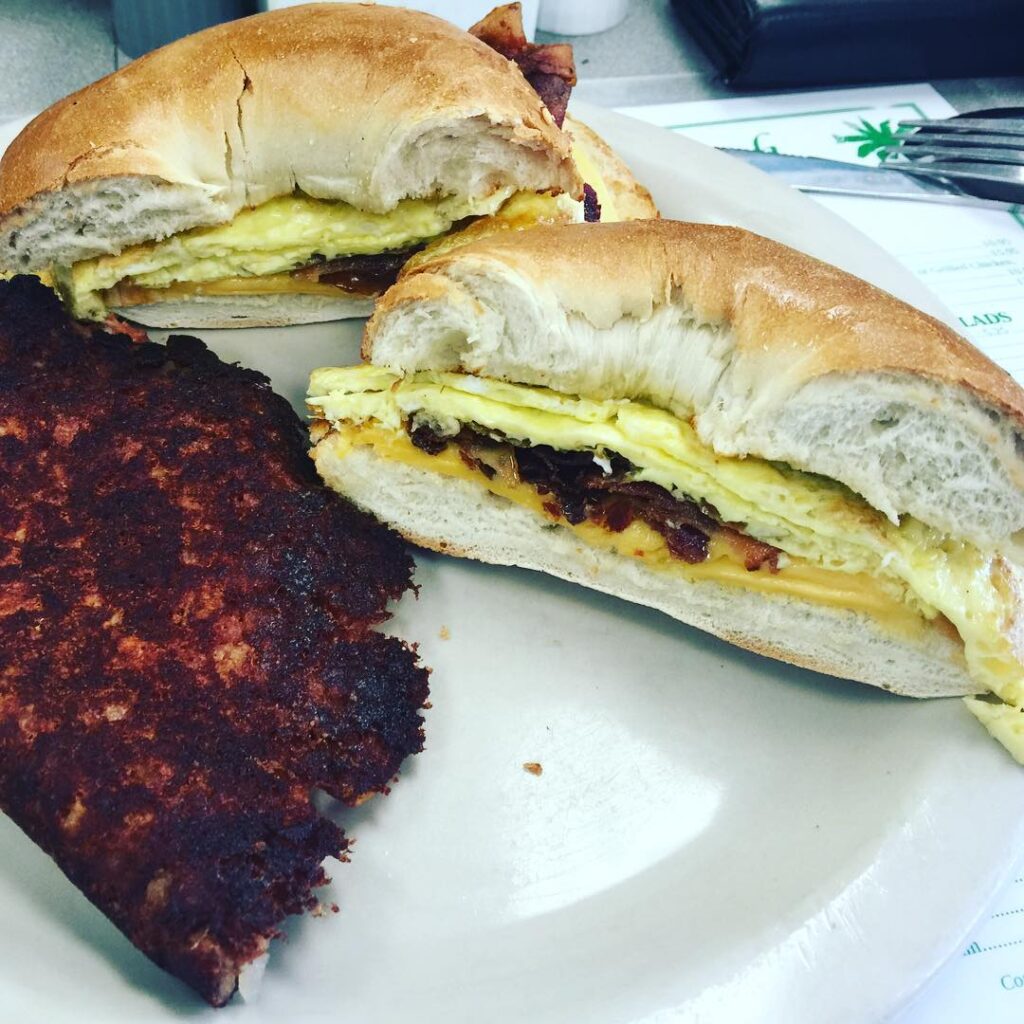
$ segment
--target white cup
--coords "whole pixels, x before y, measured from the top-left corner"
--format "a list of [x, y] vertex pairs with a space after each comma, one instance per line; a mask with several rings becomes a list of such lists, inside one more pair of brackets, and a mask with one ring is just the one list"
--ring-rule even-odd
[[629, 0], [541, 0], [537, 26], [543, 31], [566, 35], [581, 35], [598, 33], [611, 28], [620, 23], [628, 12]]

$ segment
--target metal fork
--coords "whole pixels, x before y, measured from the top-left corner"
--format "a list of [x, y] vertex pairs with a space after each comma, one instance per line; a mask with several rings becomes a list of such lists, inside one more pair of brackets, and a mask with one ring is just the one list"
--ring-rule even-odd
[[884, 154], [897, 157], [891, 165], [907, 173], [923, 177], [953, 181], [964, 190], [981, 197], [1015, 203], [1024, 203], [1024, 108], [1015, 107], [970, 112], [939, 120], [910, 120], [900, 122], [898, 131], [906, 132], [897, 143], [883, 147]]

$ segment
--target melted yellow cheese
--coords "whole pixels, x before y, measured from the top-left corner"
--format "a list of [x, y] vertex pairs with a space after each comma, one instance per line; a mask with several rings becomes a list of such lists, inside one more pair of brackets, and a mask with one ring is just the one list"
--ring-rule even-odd
[[340, 423], [334, 430], [335, 452], [342, 456], [352, 447], [369, 446], [381, 457], [417, 468], [469, 481], [573, 531], [592, 546], [643, 559], [650, 567], [694, 580], [704, 579], [763, 593], [796, 597], [875, 616], [889, 629], [902, 635], [915, 634], [927, 628], [927, 620], [867, 573], [845, 574], [814, 566], [801, 559], [790, 559], [777, 574], [766, 568], [749, 571], [732, 545], [716, 536], [712, 538], [708, 560], [690, 565], [671, 554], [662, 535], [639, 519], [617, 533], [589, 521], [572, 525], [545, 506], [545, 499], [528, 483], [510, 484], [497, 475], [491, 478], [468, 466], [453, 447], [432, 456], [414, 446], [406, 434], [369, 423]]
[[[701, 442], [691, 425], [667, 412], [639, 402], [619, 400], [593, 401], [551, 391], [464, 375], [420, 373], [401, 379], [377, 367], [347, 367], [316, 370], [310, 384], [310, 404], [316, 414], [334, 424], [375, 422], [397, 434], [410, 419], [451, 435], [464, 423], [526, 445], [545, 444], [563, 450], [621, 454], [636, 467], [636, 477], [714, 505], [725, 521], [742, 523], [747, 534], [774, 545], [808, 565], [852, 576], [870, 576], [886, 595], [927, 620], [943, 614], [959, 631], [972, 677], [1015, 709], [1024, 706], [1024, 666], [1008, 638], [1015, 618], [1020, 571], [1002, 556], [944, 536], [910, 517], [895, 525], [854, 493], [835, 482], [754, 458], [720, 457]], [[1010, 752], [1024, 764], [1024, 738]], [[1008, 740], [1020, 730], [1001, 729], [1000, 737]]]
[[127, 284], [121, 284], [103, 293], [105, 305], [123, 307], [168, 301], [206, 295], [215, 296], [279, 294], [319, 295], [336, 298], [344, 290], [335, 285], [304, 279], [286, 274], [277, 274], [249, 278], [237, 277], [205, 282], [179, 282], [160, 288], [148, 288]]

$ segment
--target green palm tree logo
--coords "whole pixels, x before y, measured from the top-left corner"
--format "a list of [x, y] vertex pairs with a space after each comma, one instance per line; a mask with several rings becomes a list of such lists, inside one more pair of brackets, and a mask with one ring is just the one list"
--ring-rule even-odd
[[906, 130], [901, 126], [893, 130], [890, 120], [885, 120], [875, 126], [864, 118], [860, 118], [859, 123], [845, 122], [848, 128], [853, 129], [853, 134], [834, 136], [836, 142], [858, 144], [857, 155], [861, 158], [867, 157], [876, 152], [880, 162], [884, 162], [891, 154], [881, 151], [887, 146], [897, 144]]

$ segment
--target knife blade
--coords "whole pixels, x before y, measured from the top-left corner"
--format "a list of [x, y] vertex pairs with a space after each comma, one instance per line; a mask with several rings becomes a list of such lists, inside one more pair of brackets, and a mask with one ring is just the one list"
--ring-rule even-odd
[[828, 159], [721, 147], [721, 151], [740, 159], [803, 192], [952, 204], [1004, 210], [1015, 209], [1018, 204], [983, 198], [970, 194], [951, 182], [918, 178], [893, 166], [867, 166]]

